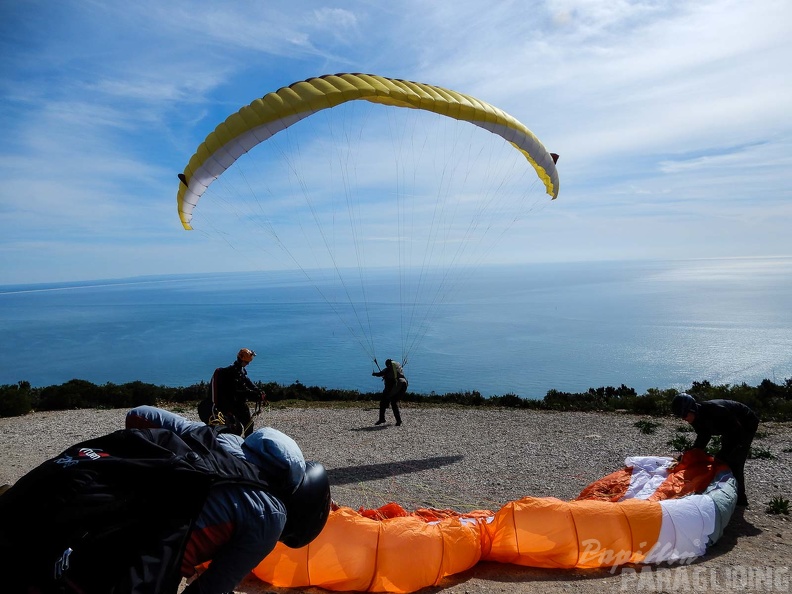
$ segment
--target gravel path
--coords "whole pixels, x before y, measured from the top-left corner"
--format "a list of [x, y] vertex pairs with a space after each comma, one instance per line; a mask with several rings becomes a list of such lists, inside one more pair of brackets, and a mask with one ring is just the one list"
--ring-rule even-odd
[[[268, 407], [257, 421], [257, 426], [270, 425], [292, 436], [301, 446], [307, 459], [319, 460], [329, 469], [334, 499], [341, 506], [374, 508], [393, 500], [409, 510], [419, 507], [451, 508], [462, 512], [477, 509], [498, 510], [504, 503], [528, 495], [573, 499], [587, 484], [621, 467], [627, 455], [675, 455], [667, 443], [684, 424], [674, 419], [650, 419], [661, 424], [652, 435], [642, 434], [633, 424], [642, 417], [616, 413], [564, 413], [502, 409], [403, 406], [404, 425], [397, 427], [391, 422], [375, 428], [377, 411], [371, 406], [312, 408]], [[644, 589], [652, 577], [652, 591], [685, 590], [684, 577], [690, 581], [689, 591], [725, 591], [739, 584], [740, 577], [756, 568], [778, 578], [767, 591], [789, 591], [789, 574], [780, 568], [789, 567], [792, 550], [789, 517], [765, 514], [766, 503], [774, 496], [792, 499], [792, 452], [792, 423], [763, 423], [754, 446], [772, 454], [773, 458], [749, 460], [746, 469], [751, 507], [735, 514], [721, 542], [691, 567], [662, 567], [650, 576], [642, 575]], [[29, 470], [74, 443], [122, 428], [125, 410], [78, 410], [34, 413], [21, 417], [0, 419], [0, 484], [12, 483]], [[484, 563], [427, 591], [461, 592], [616, 592], [635, 588], [636, 575], [631, 572], [544, 570]], [[248, 578], [237, 591], [252, 594], [280, 591]], [[662, 581], [664, 576], [678, 580], [674, 588]], [[173, 410], [197, 420], [193, 410]], [[692, 583], [698, 567], [703, 577]]]

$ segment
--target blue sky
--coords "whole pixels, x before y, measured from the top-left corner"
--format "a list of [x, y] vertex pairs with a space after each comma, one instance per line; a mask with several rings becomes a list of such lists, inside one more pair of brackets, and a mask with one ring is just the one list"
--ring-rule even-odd
[[792, 5], [786, 0], [673, 2], [602, 0], [485, 2], [365, 1], [325, 2], [69, 1], [0, 1], [0, 175], [0, 285], [230, 270], [243, 265], [198, 235], [183, 232], [176, 210], [177, 177], [200, 142], [228, 115], [263, 94], [310, 76], [339, 72], [365, 72], [435, 84], [485, 99], [523, 121], [554, 152], [560, 153], [561, 194], [526, 225], [514, 229], [513, 240], [528, 261], [569, 261], [650, 258], [728, 258], [792, 255], [792, 79]]

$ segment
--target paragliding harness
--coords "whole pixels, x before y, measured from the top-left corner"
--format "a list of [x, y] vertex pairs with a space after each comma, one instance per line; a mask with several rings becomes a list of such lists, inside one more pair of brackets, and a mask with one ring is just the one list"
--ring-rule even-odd
[[401, 379], [407, 380], [403, 372], [403, 368], [401, 364], [395, 361], [391, 361], [391, 366], [393, 373], [395, 382]]
[[214, 427], [225, 428], [230, 432], [240, 436], [248, 434], [254, 423], [256, 417], [260, 415], [262, 411], [263, 402], [260, 400], [256, 402], [250, 420], [247, 424], [243, 425], [236, 418], [232, 413], [225, 414], [218, 410], [216, 406], [209, 397], [199, 403], [198, 408], [199, 416], [203, 422], [210, 426]]
[[[407, 363], [406, 359], [401, 363], [391, 359], [391, 369], [394, 374], [394, 380], [402, 379], [406, 379], [406, 378], [403, 372], [403, 368]], [[376, 365], [379, 372], [382, 372], [382, 368], [380, 367], [379, 363], [375, 357], [373, 361]]]
[[[219, 427], [225, 427], [234, 434], [244, 436], [248, 435], [253, 426], [256, 417], [261, 414], [263, 401], [263, 394], [256, 402], [253, 413], [249, 413], [250, 419], [244, 424], [226, 407], [224, 412], [219, 405], [221, 400], [229, 401], [229, 394], [234, 394], [236, 389], [234, 383], [233, 366], [217, 368], [213, 374], [209, 384], [209, 395], [199, 403], [198, 408], [199, 418], [207, 425]], [[237, 406], [247, 406], [244, 402]]]
[[81, 593], [129, 592], [157, 594], [176, 593], [181, 578], [180, 565], [192, 526], [202, 508], [211, 487], [221, 484], [243, 484], [278, 495], [278, 489], [269, 485], [257, 467], [230, 454], [216, 441], [217, 428], [203, 426], [180, 436], [166, 429], [126, 429], [75, 445], [31, 471], [0, 497], [0, 565], [6, 568], [2, 575], [4, 592]]
[[[403, 371], [403, 365], [407, 364], [406, 360], [401, 364], [395, 360], [391, 360], [390, 370], [394, 377], [390, 378], [386, 377], [376, 358], [373, 359], [379, 371], [376, 375], [380, 376], [387, 386], [391, 384], [395, 386], [399, 384], [399, 380], [404, 380], [403, 385], [403, 389], [406, 390], [408, 383]], [[386, 362], [386, 368], [387, 366], [387, 360]]]

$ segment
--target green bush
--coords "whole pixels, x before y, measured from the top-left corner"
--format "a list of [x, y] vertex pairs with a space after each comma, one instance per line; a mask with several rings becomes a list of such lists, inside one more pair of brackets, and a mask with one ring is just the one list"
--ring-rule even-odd
[[[31, 410], [58, 410], [76, 408], [120, 408], [160, 402], [183, 403], [190, 406], [204, 398], [209, 390], [205, 381], [185, 387], [158, 386], [138, 381], [119, 385], [110, 383], [100, 386], [84, 380], [74, 379], [61, 385], [30, 389], [30, 383], [23, 381], [16, 385], [0, 386], [0, 416], [23, 414]], [[623, 384], [618, 387], [611, 386], [594, 388], [578, 393], [549, 390], [543, 399], [526, 398], [514, 393], [485, 397], [478, 391], [421, 394], [409, 391], [402, 399], [407, 402], [430, 404], [451, 404], [463, 406], [482, 406], [563, 411], [609, 411], [622, 410], [630, 413], [648, 416], [670, 416], [670, 402], [679, 392], [675, 389], [663, 390], [652, 388], [640, 395], [632, 388]], [[752, 407], [763, 420], [792, 421], [792, 377], [779, 385], [765, 379], [757, 388], [745, 384], [714, 386], [706, 381], [693, 383], [687, 391], [701, 401], [719, 398], [741, 401]], [[380, 392], [363, 392], [304, 385], [298, 380], [288, 386], [272, 382], [256, 384], [266, 393], [269, 401], [300, 400], [309, 402], [354, 401], [379, 401]]]
[[672, 439], [667, 442], [667, 445], [671, 447], [673, 450], [683, 452], [691, 448], [694, 442], [684, 435], [680, 434], [676, 434]]
[[706, 448], [706, 452], [713, 456], [719, 452], [721, 448], [721, 436], [715, 434], [711, 439]]
[[736, 385], [724, 385], [714, 386], [707, 381], [693, 383], [691, 388], [686, 391], [701, 401], [716, 399], [725, 399], [739, 401], [750, 407], [763, 421], [785, 421], [792, 420], [792, 377], [785, 380], [783, 384], [778, 384], [766, 379], [761, 382], [759, 386], [751, 387], [744, 383]]
[[84, 380], [74, 379], [59, 386], [50, 386], [43, 389], [40, 394], [36, 408], [40, 410], [64, 410], [82, 408], [90, 408], [97, 405], [101, 401], [100, 390], [96, 385]]
[[775, 459], [775, 457], [768, 449], [762, 448], [751, 447], [749, 451], [748, 459]]
[[655, 434], [656, 429], [661, 424], [653, 421], [643, 420], [639, 420], [632, 425], [639, 429], [642, 434]]
[[654, 388], [649, 388], [645, 394], [636, 397], [633, 401], [630, 411], [639, 414], [655, 416], [667, 416], [671, 414], [670, 403], [674, 396], [678, 395], [678, 391], [672, 389], [666, 390], [661, 390]]
[[[521, 408], [522, 404], [525, 400], [514, 394], [508, 394], [501, 396], [493, 396], [487, 400], [490, 400], [492, 405], [510, 408]], [[474, 393], [480, 398], [482, 397], [478, 392]]]
[[33, 396], [29, 382], [21, 381], [14, 385], [4, 385], [0, 386], [0, 417], [8, 417], [24, 415], [33, 409]]
[[765, 513], [772, 514], [780, 514], [789, 515], [789, 500], [779, 496], [775, 496], [769, 503]]

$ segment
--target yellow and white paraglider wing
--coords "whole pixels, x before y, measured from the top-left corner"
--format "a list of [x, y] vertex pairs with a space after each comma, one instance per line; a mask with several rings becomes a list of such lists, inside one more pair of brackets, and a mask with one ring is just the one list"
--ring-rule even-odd
[[428, 111], [447, 117], [469, 122], [502, 137], [523, 154], [534, 168], [550, 196], [554, 199], [558, 196], [559, 183], [555, 162], [556, 156], [548, 152], [528, 128], [504, 111], [468, 95], [430, 85], [362, 74], [340, 74], [323, 76], [296, 83], [268, 94], [230, 116], [214, 130], [198, 148], [183, 172], [177, 196], [179, 215], [185, 229], [190, 229], [193, 210], [206, 188], [242, 155], [260, 143], [308, 116], [350, 101], [361, 100], [397, 107], [404, 107]]

